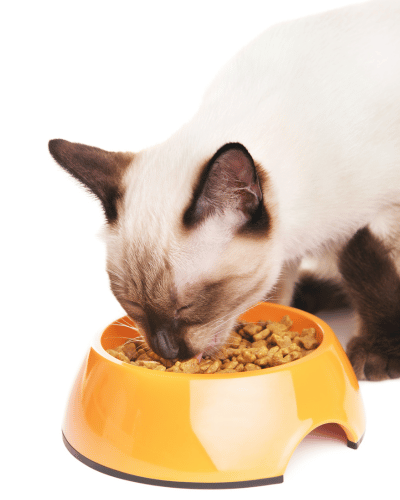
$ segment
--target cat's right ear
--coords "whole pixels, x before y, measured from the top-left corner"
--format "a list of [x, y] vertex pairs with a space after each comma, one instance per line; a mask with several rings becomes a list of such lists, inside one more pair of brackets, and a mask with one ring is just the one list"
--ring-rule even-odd
[[[269, 216], [263, 203], [263, 197], [258, 169], [250, 154], [242, 144], [236, 143], [229, 143], [221, 147], [206, 165], [202, 172], [191, 201], [184, 214], [183, 219], [184, 226], [189, 229], [197, 226], [208, 218], [218, 214], [224, 218], [228, 212], [234, 212], [241, 215], [232, 224], [232, 229], [253, 234], [259, 232], [266, 233], [270, 225]], [[226, 216], [227, 221], [232, 219]]]
[[122, 178], [126, 170], [131, 163], [133, 158], [133, 153], [110, 152], [97, 148], [60, 139], [55, 139], [50, 141], [48, 147], [52, 156], [57, 162], [62, 167], [98, 197], [103, 206], [107, 222], [111, 223], [115, 221], [117, 217], [117, 200], [123, 196]]

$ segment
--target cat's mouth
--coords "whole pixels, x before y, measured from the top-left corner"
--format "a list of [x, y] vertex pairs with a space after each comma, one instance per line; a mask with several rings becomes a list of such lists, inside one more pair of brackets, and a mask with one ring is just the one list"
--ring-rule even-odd
[[195, 356], [194, 355], [195, 360], [196, 358], [200, 363], [205, 353], [207, 355], [216, 352], [216, 348], [219, 344], [218, 340], [218, 332], [216, 332], [202, 352]]

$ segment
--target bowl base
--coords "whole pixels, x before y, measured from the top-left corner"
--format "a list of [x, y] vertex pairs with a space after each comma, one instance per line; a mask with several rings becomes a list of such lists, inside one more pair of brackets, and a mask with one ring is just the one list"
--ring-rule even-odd
[[365, 432], [357, 442], [352, 442], [354, 441], [347, 440], [347, 446], [352, 449], [358, 449], [364, 437], [365, 434]]
[[144, 484], [176, 488], [197, 489], [216, 489], [243, 488], [283, 483], [283, 475], [275, 477], [252, 480], [232, 482], [217, 482], [213, 483], [191, 482], [184, 482], [161, 480], [144, 477], [126, 473], [104, 466], [85, 457], [73, 448], [62, 433], [63, 441], [67, 449], [73, 456], [84, 464], [102, 473], [110, 475], [114, 477]]

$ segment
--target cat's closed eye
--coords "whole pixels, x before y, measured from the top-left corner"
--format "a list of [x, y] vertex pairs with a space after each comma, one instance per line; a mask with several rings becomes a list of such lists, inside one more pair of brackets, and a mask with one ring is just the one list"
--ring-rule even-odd
[[189, 303], [189, 304], [179, 307], [181, 308], [176, 309], [175, 314], [175, 318], [179, 316], [180, 314], [185, 312], [191, 309], [194, 305], [194, 303]]
[[191, 308], [194, 304], [195, 303], [190, 303], [190, 304], [183, 306], [176, 310], [178, 311], [175, 312], [179, 313], [183, 311]]

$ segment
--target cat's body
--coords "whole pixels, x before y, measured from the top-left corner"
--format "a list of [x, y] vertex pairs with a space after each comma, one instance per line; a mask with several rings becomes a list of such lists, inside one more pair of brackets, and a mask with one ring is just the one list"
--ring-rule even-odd
[[[400, 375], [400, 329], [394, 326], [400, 317], [400, 171], [400, 1], [363, 4], [272, 27], [241, 51], [218, 75], [194, 118], [164, 143], [136, 154], [113, 154], [60, 140], [50, 141], [50, 151], [62, 166], [95, 192], [103, 204], [108, 222], [106, 233], [109, 272], [113, 291], [128, 313], [138, 321], [153, 349], [165, 357], [187, 357], [213, 351], [225, 341], [238, 313], [281, 288], [280, 302], [290, 303], [302, 260], [314, 256], [320, 259], [330, 251], [329, 276], [353, 298], [365, 334], [351, 343], [349, 354], [360, 378], [378, 379]], [[372, 318], [363, 309], [373, 306], [363, 296], [372, 273], [374, 278], [378, 297], [388, 294], [393, 298], [378, 335], [374, 316], [369, 331], [364, 323]], [[385, 342], [375, 341], [383, 335]]]

